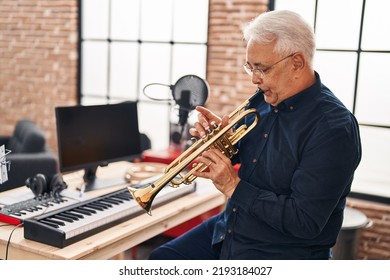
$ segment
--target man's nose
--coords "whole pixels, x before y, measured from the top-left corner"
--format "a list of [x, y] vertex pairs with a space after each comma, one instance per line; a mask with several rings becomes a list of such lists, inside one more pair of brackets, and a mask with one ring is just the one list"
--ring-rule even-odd
[[252, 74], [251, 79], [253, 84], [262, 84], [263, 80], [263, 79], [258, 76], [259, 75]]

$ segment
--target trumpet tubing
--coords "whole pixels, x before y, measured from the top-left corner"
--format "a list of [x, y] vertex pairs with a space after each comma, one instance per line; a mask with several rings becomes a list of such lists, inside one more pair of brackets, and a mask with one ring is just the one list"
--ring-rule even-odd
[[[192, 174], [196, 171], [204, 171], [209, 166], [200, 163], [190, 169], [184, 175], [180, 173], [185, 169], [199, 156], [205, 151], [211, 148], [219, 149], [224, 155], [230, 158], [238, 152], [238, 149], [234, 146], [257, 125], [259, 118], [257, 111], [254, 109], [243, 110], [250, 102], [252, 96], [233, 111], [229, 116], [230, 121], [228, 125], [224, 127], [220, 125], [214, 125], [214, 127], [208, 130], [206, 135], [195, 142], [184, 152], [167, 167], [164, 174], [154, 182], [143, 188], [138, 188], [128, 187], [129, 192], [141, 207], [150, 215], [153, 199], [168, 183], [173, 187], [177, 187], [181, 184], [189, 184], [197, 178]], [[237, 128], [233, 129], [239, 122], [250, 114], [254, 114], [255, 118], [249, 126], [243, 124]], [[175, 179], [178, 175], [179, 179]]]

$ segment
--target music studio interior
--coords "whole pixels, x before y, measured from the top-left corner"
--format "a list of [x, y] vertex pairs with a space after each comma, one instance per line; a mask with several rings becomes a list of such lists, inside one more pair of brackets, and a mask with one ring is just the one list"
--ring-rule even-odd
[[[201, 104], [222, 115], [231, 112], [256, 90], [242, 67], [245, 56], [245, 43], [241, 38], [241, 24], [268, 10], [288, 9], [298, 12], [314, 26], [317, 43], [315, 66], [325, 84], [340, 94], [339, 98], [358, 119], [363, 149], [363, 159], [357, 170], [347, 204], [344, 223], [335, 246], [336, 259], [384, 260], [390, 258], [390, 123], [389, 98], [387, 82], [390, 48], [390, 22], [388, 1], [359, 0], [355, 1], [325, 0], [261, 0], [257, 1], [185, 0], [160, 0], [136, 1], [112, 0], [26, 1], [1, 1], [0, 27], [0, 259], [147, 259], [150, 250], [162, 243], [180, 235], [223, 209], [225, 198], [213, 188], [207, 180], [181, 181], [181, 175], [171, 171], [177, 166], [186, 167], [175, 160], [194, 144], [188, 132], [196, 118], [195, 107]], [[136, 192], [137, 187], [152, 182], [161, 185], [160, 192], [144, 208], [132, 201], [130, 191]], [[163, 187], [176, 182], [179, 188]]]

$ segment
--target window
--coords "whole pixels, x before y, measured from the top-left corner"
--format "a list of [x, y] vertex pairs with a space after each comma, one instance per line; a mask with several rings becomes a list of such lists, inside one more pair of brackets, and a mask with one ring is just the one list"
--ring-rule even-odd
[[[80, 77], [79, 102], [83, 105], [113, 103], [129, 100], [138, 102], [139, 120], [140, 131], [148, 135], [152, 142], [152, 149], [166, 149], [169, 144], [169, 121], [174, 109], [171, 103], [152, 101], [143, 95], [143, 88], [149, 83], [159, 83], [172, 86], [180, 77], [190, 74], [205, 78], [206, 72], [207, 39], [208, 23], [208, 0], [80, 0]], [[162, 99], [171, 98], [169, 87], [154, 86], [147, 89], [149, 94]]]
[[387, 83], [390, 61], [390, 37], [385, 34], [390, 34], [390, 18], [388, 14], [390, 7], [390, 2], [386, 0], [275, 0], [275, 9], [288, 9], [298, 12], [313, 25], [317, 40], [317, 53], [315, 59], [315, 68], [320, 73], [322, 81], [334, 92], [355, 115], [359, 121], [361, 133], [363, 154], [361, 163], [357, 170], [352, 188], [352, 192], [384, 197], [390, 197], [390, 144], [390, 112], [387, 108], [390, 104], [390, 94]]

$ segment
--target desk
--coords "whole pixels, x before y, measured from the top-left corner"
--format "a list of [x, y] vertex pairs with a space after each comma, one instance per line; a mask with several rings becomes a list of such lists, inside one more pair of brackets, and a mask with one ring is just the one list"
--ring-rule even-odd
[[[13, 232], [8, 252], [8, 259], [33, 259], [37, 260], [56, 259], [108, 259], [117, 255], [167, 230], [216, 207], [221, 206], [225, 203], [225, 198], [221, 193], [217, 191], [209, 180], [197, 178], [197, 191], [166, 204], [152, 209], [152, 217], [145, 213], [68, 246], [61, 249], [33, 241], [24, 239], [23, 234], [23, 228], [18, 228]], [[117, 162], [103, 168], [99, 168], [97, 175], [101, 177], [123, 176], [130, 164], [125, 162]], [[6, 248], [9, 236], [15, 226], [7, 226], [5, 227], [0, 227], [0, 259], [5, 259]], [[82, 181], [83, 172], [77, 172], [64, 175], [64, 179], [68, 184], [70, 188], [76, 188]], [[87, 195], [96, 196], [121, 189], [127, 185], [116, 186], [116, 187], [88, 192]], [[8, 191], [0, 194], [1, 195], [7, 195]]]

